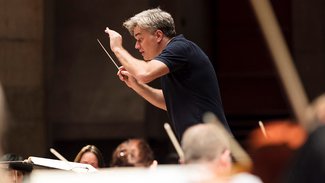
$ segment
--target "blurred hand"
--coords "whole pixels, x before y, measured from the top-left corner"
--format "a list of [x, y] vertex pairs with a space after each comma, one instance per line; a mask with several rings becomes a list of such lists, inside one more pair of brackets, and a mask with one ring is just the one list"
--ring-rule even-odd
[[125, 82], [128, 87], [132, 88], [137, 85], [139, 85], [139, 84], [135, 78], [123, 67], [125, 66], [121, 66], [120, 68], [119, 66], [119, 71], [117, 73], [118, 76], [121, 81]]
[[122, 36], [117, 32], [108, 28], [107, 26], [104, 32], [108, 34], [110, 41], [110, 47], [113, 52], [115, 52], [116, 49], [122, 48]]
[[149, 167], [150, 168], [156, 168], [158, 165], [158, 161], [156, 160], [155, 159]]

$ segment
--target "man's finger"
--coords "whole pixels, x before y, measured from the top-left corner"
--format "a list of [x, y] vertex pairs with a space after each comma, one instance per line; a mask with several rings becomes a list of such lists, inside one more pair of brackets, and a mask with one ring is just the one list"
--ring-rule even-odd
[[125, 81], [125, 80], [122, 74], [120, 73], [119, 72], [118, 76], [121, 81]]
[[105, 32], [109, 34], [109, 29], [110, 28], [106, 27]]

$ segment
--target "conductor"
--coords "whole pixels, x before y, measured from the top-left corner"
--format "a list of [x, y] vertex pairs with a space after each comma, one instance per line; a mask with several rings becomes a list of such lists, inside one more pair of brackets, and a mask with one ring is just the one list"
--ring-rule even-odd
[[[188, 40], [182, 35], [176, 35], [174, 21], [171, 15], [159, 8], [145, 10], [126, 20], [123, 25], [136, 40], [135, 47], [143, 56], [143, 60], [136, 59], [128, 51], [123, 48], [122, 41], [122, 36], [117, 32], [108, 28], [104, 31], [109, 35], [110, 43], [110, 47], [122, 65], [117, 74], [121, 81], [125, 82], [127, 86], [131, 88], [146, 100], [156, 107], [167, 111], [169, 117], [172, 122], [175, 132], [180, 141], [182, 135], [187, 128], [202, 121], [203, 114], [207, 112], [213, 112], [224, 125], [226, 129], [230, 130], [226, 120], [220, 95], [218, 81], [213, 67], [207, 55], [194, 43]], [[154, 88], [146, 84], [160, 77], [162, 89]]]

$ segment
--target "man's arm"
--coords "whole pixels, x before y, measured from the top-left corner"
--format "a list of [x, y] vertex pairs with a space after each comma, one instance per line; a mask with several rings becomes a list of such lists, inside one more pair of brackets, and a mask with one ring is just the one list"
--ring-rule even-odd
[[169, 73], [169, 68], [163, 63], [157, 60], [153, 60], [146, 62], [145, 61], [134, 58], [130, 53], [123, 48], [122, 43], [122, 36], [118, 33], [115, 31], [111, 30], [107, 28], [105, 32], [109, 34], [110, 41], [110, 45], [112, 50], [120, 62], [129, 73], [136, 78], [136, 80], [142, 83], [148, 83], [157, 78]]
[[166, 111], [168, 111], [167, 110], [166, 106], [165, 101], [162, 90], [160, 89], [153, 88], [146, 84], [140, 84], [138, 88], [133, 88], [136, 92], [153, 105], [157, 107]]
[[120, 80], [124, 81], [126, 84], [146, 100], [153, 105], [161, 109], [166, 110], [167, 110], [163, 93], [161, 89], [156, 89], [146, 84], [138, 82], [129, 72], [125, 70], [123, 66], [122, 66], [118, 72], [117, 75], [119, 76]]

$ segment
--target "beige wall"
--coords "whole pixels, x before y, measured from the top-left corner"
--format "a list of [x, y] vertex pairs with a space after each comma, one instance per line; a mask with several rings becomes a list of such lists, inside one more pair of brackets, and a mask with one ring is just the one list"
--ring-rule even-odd
[[22, 1], [18, 0], [0, 0], [0, 79], [4, 88], [6, 99], [8, 102], [8, 110], [10, 114], [10, 120], [7, 125], [8, 128], [6, 132], [5, 138], [4, 152], [11, 152], [20, 154], [24, 156], [31, 155], [40, 155], [44, 154], [45, 144], [46, 139], [45, 132], [45, 125], [43, 115], [44, 111], [43, 106], [44, 105], [43, 76], [43, 1], [39, 0]]

